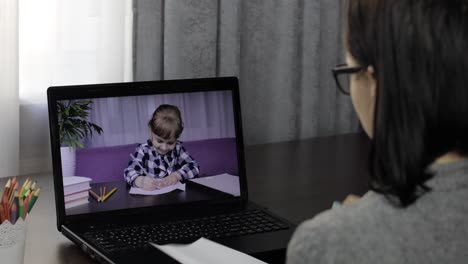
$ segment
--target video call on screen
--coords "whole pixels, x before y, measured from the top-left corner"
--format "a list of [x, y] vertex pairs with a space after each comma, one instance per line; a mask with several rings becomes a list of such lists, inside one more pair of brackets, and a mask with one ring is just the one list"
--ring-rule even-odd
[[[64, 200], [67, 215], [82, 214], [115, 210], [230, 198], [240, 195], [234, 115], [231, 91], [200, 92], [155, 95], [97, 98], [59, 101], [57, 106], [60, 135], [81, 127], [74, 123], [87, 124], [88, 130], [85, 137], [78, 138], [79, 146], [70, 149], [61, 135], [61, 154], [64, 189]], [[183, 128], [172, 153], [160, 154], [160, 150], [147, 143], [152, 141], [152, 132], [148, 125], [154, 111], [161, 105], [168, 105], [179, 110]], [[149, 191], [128, 184], [123, 172], [130, 166], [136, 167], [143, 177], [152, 177], [161, 180], [182, 168], [187, 160], [192, 160], [199, 168], [192, 178], [179, 181], [175, 184]], [[137, 154], [142, 147], [151, 154], [146, 156]], [[72, 115], [80, 111], [86, 113], [86, 117], [82, 118]], [[179, 151], [183, 146], [183, 153]]]

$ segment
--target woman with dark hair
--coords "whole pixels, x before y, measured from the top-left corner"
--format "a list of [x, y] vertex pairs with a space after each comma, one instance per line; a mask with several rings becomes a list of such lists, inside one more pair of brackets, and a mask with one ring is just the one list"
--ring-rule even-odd
[[345, 45], [347, 52], [347, 64], [337, 66], [333, 71], [339, 89], [346, 94], [350, 94], [356, 111], [365, 131], [372, 140], [370, 159], [371, 190], [357, 202], [325, 212], [299, 226], [289, 244], [287, 260], [289, 264], [304, 263], [467, 263], [468, 257], [468, 0], [347, 0]]

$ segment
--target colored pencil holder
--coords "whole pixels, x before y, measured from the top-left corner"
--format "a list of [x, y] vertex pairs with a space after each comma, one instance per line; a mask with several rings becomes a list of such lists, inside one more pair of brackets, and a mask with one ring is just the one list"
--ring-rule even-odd
[[20, 217], [13, 226], [9, 221], [7, 221], [0, 225], [0, 263], [19, 264], [23, 264], [24, 258], [25, 245], [27, 226], [25, 222]]

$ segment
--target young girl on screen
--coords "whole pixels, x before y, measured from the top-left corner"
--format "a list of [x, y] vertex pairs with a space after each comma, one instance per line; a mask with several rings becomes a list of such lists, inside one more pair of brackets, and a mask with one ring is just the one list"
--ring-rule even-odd
[[183, 130], [183, 123], [179, 109], [174, 105], [162, 104], [154, 112], [151, 119], [148, 123], [150, 138], [147, 142], [139, 145], [131, 156], [128, 166], [124, 171], [124, 177], [126, 181], [130, 186], [137, 187], [147, 190], [153, 190], [173, 185], [180, 181], [183, 182], [188, 179], [196, 177], [199, 173], [199, 166], [193, 158], [189, 154], [178, 139]]

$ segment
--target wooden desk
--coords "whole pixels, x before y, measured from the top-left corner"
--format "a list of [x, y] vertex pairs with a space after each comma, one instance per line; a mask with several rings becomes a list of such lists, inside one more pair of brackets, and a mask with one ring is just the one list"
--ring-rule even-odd
[[350, 193], [361, 195], [368, 191], [368, 156], [370, 149], [370, 140], [363, 134], [347, 134], [345, 135], [317, 138], [298, 141], [251, 146], [246, 148], [246, 164], [250, 199], [269, 208], [274, 212], [297, 224], [331, 207], [334, 201], [342, 201]]
[[[367, 191], [367, 156], [369, 149], [369, 141], [364, 135], [356, 134], [319, 138], [290, 142], [251, 146], [246, 148], [246, 160], [250, 199], [269, 208], [276, 213], [295, 223], [299, 222], [312, 217], [318, 213], [329, 208], [334, 200], [342, 200], [348, 193], [362, 194]], [[53, 264], [80, 264], [95, 263], [76, 246], [57, 231], [56, 224], [55, 203], [53, 189], [53, 181], [51, 173], [32, 175], [40, 184], [42, 191], [41, 195], [29, 218], [25, 257], [24, 264], [44, 263]], [[3, 177], [0, 181], [0, 186], [4, 186], [7, 180]], [[21, 183], [26, 178], [21, 177]]]

